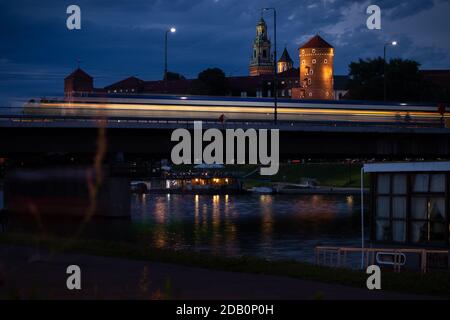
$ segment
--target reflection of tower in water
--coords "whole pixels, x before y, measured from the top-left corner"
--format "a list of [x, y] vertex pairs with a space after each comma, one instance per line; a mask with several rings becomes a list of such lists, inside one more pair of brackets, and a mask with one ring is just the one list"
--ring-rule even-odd
[[263, 250], [272, 250], [272, 243], [273, 225], [274, 221], [273, 218], [272, 195], [260, 195], [260, 205], [262, 216], [261, 226], [262, 236], [262, 244]]
[[199, 244], [201, 234], [200, 236], [201, 229], [200, 231], [200, 215], [199, 200], [199, 196], [197, 193], [194, 197], [194, 242], [195, 244]]
[[233, 220], [232, 213], [232, 203], [229, 199], [229, 195], [225, 195], [224, 208], [224, 225], [225, 239], [225, 243], [226, 253], [230, 255], [235, 255], [238, 253], [236, 249], [236, 237], [237, 239], [236, 230], [236, 226]]
[[212, 201], [213, 202], [212, 209], [212, 244], [214, 248], [215, 252], [216, 251], [220, 248], [221, 229], [220, 231], [220, 196], [218, 195], [214, 195]]
[[155, 220], [156, 224], [155, 227], [154, 238], [155, 246], [159, 248], [165, 247], [167, 243], [167, 232], [165, 223], [167, 211], [166, 202], [163, 197], [158, 197], [156, 200], [154, 212]]

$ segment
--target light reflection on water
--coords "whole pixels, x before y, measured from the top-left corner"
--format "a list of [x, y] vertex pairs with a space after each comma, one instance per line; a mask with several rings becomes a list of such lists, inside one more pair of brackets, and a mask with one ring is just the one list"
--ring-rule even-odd
[[268, 259], [291, 259], [312, 261], [313, 257], [313, 250], [316, 245], [351, 246], [359, 244], [359, 199], [352, 196], [292, 195], [173, 195], [134, 195], [132, 199], [132, 223], [142, 231], [141, 238], [160, 248], [190, 249], [233, 256], [246, 255], [255, 255]]
[[[150, 195], [132, 195], [131, 212], [132, 220], [93, 220], [84, 228], [83, 237], [104, 239], [114, 241], [133, 241], [161, 248], [188, 249], [230, 256], [252, 255], [270, 260], [281, 259], [289, 259], [312, 261], [314, 257], [314, 247], [318, 245], [345, 246], [359, 246], [360, 240], [359, 197], [346, 196], [298, 195]], [[63, 236], [72, 235], [79, 225], [68, 219], [51, 219], [46, 222], [45, 228], [48, 233]], [[11, 223], [12, 231], [27, 232], [42, 232], [35, 225], [35, 220], [18, 221]]]

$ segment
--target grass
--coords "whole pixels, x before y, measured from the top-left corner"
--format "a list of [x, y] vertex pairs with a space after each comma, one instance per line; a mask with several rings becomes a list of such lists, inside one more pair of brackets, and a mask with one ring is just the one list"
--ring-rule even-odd
[[[228, 271], [272, 275], [277, 275], [322, 282], [365, 288], [368, 275], [360, 271], [316, 266], [312, 264], [294, 261], [267, 261], [263, 259], [254, 257], [227, 257], [190, 251], [178, 251], [154, 248], [149, 246], [144, 246], [133, 243], [79, 239], [70, 241], [57, 237], [50, 237], [42, 238], [25, 234], [10, 233], [0, 235], [0, 243], [22, 245], [37, 245], [48, 249], [55, 253], [76, 253], [147, 261], [171, 263], [188, 266]], [[403, 272], [398, 274], [390, 272], [382, 272], [382, 289], [387, 290], [410, 293], [433, 295], [445, 297], [450, 297], [450, 272], [434, 272], [423, 275], [418, 273]]]
[[350, 165], [339, 163], [315, 163], [313, 164], [301, 164], [281, 165], [278, 174], [273, 177], [273, 181], [282, 181], [294, 183], [299, 183], [303, 178], [316, 179], [319, 185], [338, 187], [360, 187], [360, 174], [361, 166], [354, 164]]
[[[316, 180], [319, 185], [337, 187], [360, 187], [360, 176], [361, 164], [346, 164], [339, 162], [333, 162], [331, 163], [317, 163], [295, 164], [281, 164], [278, 173], [273, 176], [260, 176], [258, 171], [245, 180], [245, 187], [250, 188], [256, 186], [268, 186], [273, 182], [301, 183], [304, 178]], [[216, 171], [232, 172], [240, 176], [244, 176], [259, 167], [255, 165], [227, 165], [224, 169]], [[187, 170], [192, 169], [192, 166], [176, 166], [173, 170]], [[369, 181], [368, 176], [365, 176], [365, 186], [369, 187]]]

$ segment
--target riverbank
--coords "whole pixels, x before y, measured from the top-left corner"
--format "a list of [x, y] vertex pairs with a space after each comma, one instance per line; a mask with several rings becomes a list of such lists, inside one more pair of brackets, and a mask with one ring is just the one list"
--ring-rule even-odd
[[[370, 291], [365, 289], [278, 276], [221, 271], [163, 263], [64, 253], [57, 254], [44, 250], [37, 253], [36, 249], [29, 247], [0, 245], [0, 259], [3, 263], [4, 282], [0, 289], [0, 298], [5, 299], [184, 299], [188, 300], [197, 299], [209, 300], [218, 299], [236, 300], [263, 299], [310, 300], [315, 299], [350, 300], [395, 299], [427, 299], [431, 297], [383, 291]], [[69, 291], [66, 287], [66, 267], [72, 264], [80, 266], [82, 274], [82, 290]]]
[[[156, 263], [167, 263], [179, 266], [199, 268], [212, 270], [269, 276], [278, 276], [285, 277], [291, 281], [295, 279], [318, 282], [314, 288], [322, 288], [319, 284], [330, 284], [329, 292], [335, 292], [339, 298], [339, 285], [359, 289], [361, 294], [366, 291], [365, 286], [367, 276], [365, 272], [343, 269], [337, 269], [316, 266], [311, 264], [294, 261], [269, 261], [252, 257], [242, 257], [232, 258], [189, 251], [179, 251], [159, 249], [146, 246], [140, 246], [130, 243], [109, 242], [94, 240], [84, 240], [80, 239], [70, 240], [52, 237], [43, 238], [17, 234], [2, 234], [0, 238], [0, 243], [4, 246], [18, 245], [27, 247], [31, 250], [30, 246], [38, 244], [41, 250], [46, 250], [46, 256], [54, 257], [69, 254], [78, 254], [134, 260]], [[393, 291], [402, 292], [408, 295], [413, 294], [430, 295], [442, 297], [450, 297], [450, 273], [431, 273], [423, 275], [415, 273], [402, 273], [398, 274], [385, 272], [382, 279], [382, 292]], [[114, 274], [119, 277], [124, 271], [110, 263], [104, 271]], [[303, 293], [300, 298], [313, 298], [321, 295], [311, 290]], [[2, 260], [9, 264], [10, 254], [2, 255]], [[70, 260], [70, 263], [74, 263], [78, 260]], [[203, 293], [207, 293], [207, 287]], [[198, 279], [202, 278], [199, 274]]]
[[[289, 195], [335, 195], [354, 196], [358, 196], [362, 193], [360, 188], [338, 187], [316, 186], [318, 187], [305, 187], [301, 188], [293, 186], [286, 185], [281, 187], [279, 183], [273, 183], [269, 186], [264, 188], [265, 189], [271, 190], [270, 194]], [[370, 190], [364, 187], [363, 193], [368, 195]], [[259, 193], [254, 191], [252, 190], [247, 190], [247, 192], [252, 192], [257, 194]]]
[[[360, 188], [360, 177], [362, 164], [358, 163], [330, 162], [317, 163], [281, 163], [277, 174], [272, 176], [260, 176], [259, 166], [255, 165], [227, 165], [222, 169], [215, 169], [212, 173], [216, 172], [225, 175], [229, 174], [235, 177], [243, 179], [245, 188], [248, 189], [253, 187], [266, 186], [272, 183], [291, 183], [298, 184], [305, 180], [314, 180], [318, 185], [327, 186], [332, 186], [336, 188]], [[190, 165], [179, 165], [172, 168], [172, 172], [189, 172], [194, 170], [194, 166]], [[369, 187], [369, 180], [365, 179], [365, 187]]]

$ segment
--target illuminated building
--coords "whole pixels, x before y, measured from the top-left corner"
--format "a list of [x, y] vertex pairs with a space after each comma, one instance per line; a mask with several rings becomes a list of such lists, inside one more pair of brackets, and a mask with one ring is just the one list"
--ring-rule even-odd
[[280, 59], [278, 60], [277, 65], [277, 72], [280, 73], [290, 70], [293, 68], [293, 61], [290, 56], [286, 48], [285, 48]]
[[316, 35], [299, 48], [300, 66], [300, 87], [293, 90], [293, 97], [301, 99], [310, 99], [329, 100], [334, 99], [333, 67], [334, 59], [334, 48], [320, 36]]
[[[336, 86], [333, 73], [334, 48], [320, 36], [315, 36], [300, 48], [300, 68], [296, 69], [286, 47], [277, 63], [278, 79], [278, 97], [282, 98], [309, 99], [338, 99], [345, 98], [347, 91], [348, 76], [336, 76]], [[253, 51], [249, 68], [250, 76], [239, 76], [227, 77], [230, 96], [251, 97], [273, 97], [274, 93], [273, 69], [274, 63], [271, 51], [271, 44], [267, 31], [267, 25], [262, 17], [256, 27], [256, 36], [253, 42]], [[79, 68], [65, 79], [65, 96], [71, 96], [74, 92], [81, 93], [132, 94], [169, 94], [190, 95], [195, 79], [187, 79], [146, 81], [133, 76], [124, 79], [102, 88], [93, 88], [93, 78]]]
[[271, 43], [268, 37], [267, 31], [267, 27], [266, 23], [262, 17], [261, 18], [256, 27], [256, 36], [253, 42], [253, 47], [252, 56], [249, 67], [249, 72], [250, 76], [258, 76], [266, 74], [273, 74], [274, 63], [271, 52]]

